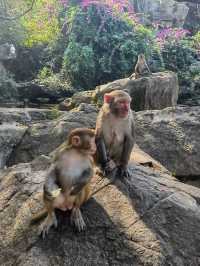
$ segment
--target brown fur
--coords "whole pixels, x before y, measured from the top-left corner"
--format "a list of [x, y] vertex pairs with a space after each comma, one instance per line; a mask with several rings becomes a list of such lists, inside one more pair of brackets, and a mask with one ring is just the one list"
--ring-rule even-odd
[[149, 75], [151, 73], [147, 64], [144, 54], [139, 54], [138, 56], [138, 60], [135, 67], [135, 79], [139, 78], [143, 76]]
[[84, 229], [85, 225], [80, 209], [81, 205], [90, 198], [90, 182], [94, 172], [93, 168], [94, 166], [92, 157], [95, 150], [94, 130], [82, 128], [71, 131], [67, 140], [57, 151], [52, 164], [49, 169], [44, 186], [44, 194], [43, 201], [44, 199], [45, 210], [32, 217], [32, 222], [39, 220], [47, 214], [45, 221], [41, 224], [41, 232], [44, 238], [52, 225], [57, 226], [57, 221], [54, 210], [57, 208], [63, 210], [72, 210], [71, 217], [71, 221], [76, 227], [80, 231]]
[[[97, 157], [102, 168], [106, 170], [109, 174], [113, 169], [108, 168], [117, 168], [118, 172], [117, 177], [122, 176], [127, 174], [127, 167], [131, 152], [134, 145], [135, 137], [135, 130], [134, 121], [132, 113], [130, 109], [130, 105], [131, 97], [125, 92], [121, 90], [111, 91], [107, 96], [111, 97], [111, 101], [108, 103], [104, 103], [98, 115], [96, 126], [96, 135], [97, 151], [98, 155]], [[124, 117], [120, 117], [120, 110], [115, 110], [120, 107], [120, 101], [125, 101], [129, 105], [128, 114]], [[112, 167], [109, 166], [112, 165]]]

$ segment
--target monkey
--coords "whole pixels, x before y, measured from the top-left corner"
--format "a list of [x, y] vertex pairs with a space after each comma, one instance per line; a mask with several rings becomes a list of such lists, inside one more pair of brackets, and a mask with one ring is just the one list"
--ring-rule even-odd
[[146, 62], [146, 60], [144, 54], [139, 54], [138, 57], [137, 64], [136, 62], [135, 69], [135, 73], [134, 73], [128, 78], [131, 79], [132, 79], [134, 76], [136, 80], [137, 79], [141, 77], [146, 76], [150, 74], [151, 74], [151, 72]]
[[95, 135], [94, 130], [85, 128], [78, 128], [71, 131], [66, 141], [59, 147], [54, 155], [51, 166], [49, 167], [43, 189], [43, 200], [46, 208], [40, 213], [32, 217], [32, 223], [37, 221], [44, 217], [47, 214], [46, 218], [39, 228], [43, 238], [47, 235], [51, 226], [57, 227], [57, 221], [55, 213], [55, 209], [59, 209], [63, 211], [71, 210], [70, 221], [80, 232], [86, 227], [80, 208], [82, 204], [88, 200], [91, 194], [90, 191], [90, 181], [94, 174], [94, 163], [93, 156], [96, 152]]
[[122, 90], [116, 90], [111, 92], [104, 95], [104, 102], [102, 108], [101, 108], [97, 118], [95, 131], [97, 151], [96, 159], [101, 169], [105, 175], [110, 175], [115, 178], [121, 178], [130, 176], [128, 169], [128, 163], [135, 141], [135, 125], [133, 115], [130, 106], [131, 98], [128, 93]]

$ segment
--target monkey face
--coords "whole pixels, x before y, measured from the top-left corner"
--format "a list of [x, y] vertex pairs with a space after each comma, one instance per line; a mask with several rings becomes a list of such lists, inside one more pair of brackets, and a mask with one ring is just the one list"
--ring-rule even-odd
[[95, 138], [94, 136], [90, 136], [86, 134], [81, 136], [76, 135], [72, 137], [72, 147], [73, 147], [79, 150], [83, 150], [81, 151], [85, 153], [85, 154], [94, 155], [96, 151], [96, 147]]
[[118, 117], [122, 118], [126, 118], [129, 112], [130, 108], [131, 97], [130, 97], [128, 93], [122, 90], [116, 90], [104, 95], [104, 103], [108, 105], [111, 113]]
[[129, 101], [126, 99], [123, 99], [115, 101], [112, 105], [111, 110], [116, 116], [123, 118], [127, 117], [128, 114], [130, 109], [130, 101]]
[[88, 154], [93, 155], [96, 153], [96, 148], [95, 137], [90, 137], [90, 139], [88, 141], [88, 145], [89, 149], [88, 150]]

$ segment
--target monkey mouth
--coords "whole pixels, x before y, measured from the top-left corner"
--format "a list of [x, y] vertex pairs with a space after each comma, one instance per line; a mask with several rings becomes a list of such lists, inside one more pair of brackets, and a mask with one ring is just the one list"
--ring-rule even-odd
[[90, 149], [90, 154], [93, 155], [96, 153], [96, 149], [92, 149], [91, 151]]
[[129, 113], [128, 110], [124, 110], [120, 112], [120, 117], [124, 118], [127, 117], [128, 113]]

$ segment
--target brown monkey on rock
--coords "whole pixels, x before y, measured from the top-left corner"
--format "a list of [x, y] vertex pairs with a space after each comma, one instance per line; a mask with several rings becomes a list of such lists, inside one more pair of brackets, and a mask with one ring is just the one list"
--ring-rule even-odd
[[93, 156], [96, 151], [95, 137], [94, 130], [83, 128], [77, 128], [79, 129], [72, 130], [68, 137], [67, 142], [61, 145], [58, 149], [55, 155], [54, 160], [48, 171], [44, 187], [43, 199], [46, 209], [32, 218], [32, 222], [39, 220], [47, 214], [46, 218], [42, 224], [40, 230], [44, 239], [51, 226], [57, 227], [57, 221], [55, 213], [56, 208], [64, 211], [71, 210], [71, 214], [70, 219], [72, 224], [80, 231], [84, 229], [86, 225], [82, 216], [80, 208], [83, 203], [89, 199], [90, 195], [90, 181], [94, 174], [94, 169]]
[[132, 112], [130, 108], [131, 97], [124, 91], [120, 90], [116, 90], [111, 92], [104, 95], [104, 103], [99, 113], [97, 118], [95, 134], [96, 134], [97, 156], [97, 163], [99, 163], [103, 171], [107, 175], [113, 174], [115, 178], [127, 177], [129, 176], [129, 172], [127, 167], [131, 152], [133, 148], [135, 140], [135, 131], [134, 120]]
[[147, 76], [152, 73], [151, 72], [148, 66], [146, 61], [145, 56], [144, 54], [139, 54], [138, 57], [137, 64], [136, 62], [135, 69], [135, 73], [134, 73], [128, 78], [131, 79], [132, 79], [134, 76], [136, 80], [137, 79], [140, 78], [144, 76]]

